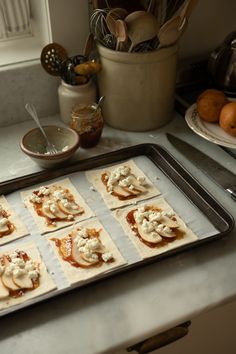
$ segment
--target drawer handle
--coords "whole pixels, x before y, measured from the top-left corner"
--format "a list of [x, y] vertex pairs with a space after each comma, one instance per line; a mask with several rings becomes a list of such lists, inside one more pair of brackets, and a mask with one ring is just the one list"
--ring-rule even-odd
[[175, 327], [168, 330], [157, 335], [151, 337], [141, 342], [127, 348], [127, 352], [135, 351], [139, 354], [146, 354], [169, 344], [183, 337], [188, 334], [188, 328], [192, 322], [188, 321]]

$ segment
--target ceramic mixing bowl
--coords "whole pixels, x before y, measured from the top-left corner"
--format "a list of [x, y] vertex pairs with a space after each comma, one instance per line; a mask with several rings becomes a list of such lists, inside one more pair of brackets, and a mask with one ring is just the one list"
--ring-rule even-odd
[[49, 140], [55, 147], [58, 152], [55, 154], [51, 154], [47, 153], [46, 142], [44, 137], [39, 128], [36, 128], [29, 131], [21, 138], [20, 144], [21, 150], [40, 166], [43, 168], [53, 168], [63, 164], [63, 163], [71, 158], [79, 147], [79, 135], [73, 130], [67, 127], [63, 127], [50, 125], [51, 126], [45, 126], [43, 127], [47, 136]]

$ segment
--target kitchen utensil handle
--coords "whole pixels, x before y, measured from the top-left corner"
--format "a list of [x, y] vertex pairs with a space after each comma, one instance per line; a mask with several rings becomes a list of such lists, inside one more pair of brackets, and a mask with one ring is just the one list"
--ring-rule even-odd
[[149, 338], [126, 349], [128, 353], [129, 352], [135, 351], [139, 354], [147, 354], [153, 352], [153, 351], [169, 344], [183, 337], [188, 334], [188, 328], [192, 322], [188, 321], [186, 322], [159, 334], [155, 336]]
[[227, 192], [231, 195], [231, 197], [235, 202], [236, 200], [236, 185], [234, 186], [230, 186], [232, 187], [227, 188]]

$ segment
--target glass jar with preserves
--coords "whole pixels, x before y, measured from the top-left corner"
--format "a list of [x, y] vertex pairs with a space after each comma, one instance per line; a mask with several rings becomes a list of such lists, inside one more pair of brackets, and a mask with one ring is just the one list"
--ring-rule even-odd
[[102, 133], [104, 122], [103, 124], [103, 119], [101, 109], [95, 102], [91, 104], [80, 104], [74, 106], [71, 113], [70, 126], [72, 129], [76, 130], [80, 137], [80, 146], [83, 148], [90, 148], [96, 146], [100, 139]]
[[71, 112], [73, 106], [77, 104], [94, 102], [96, 99], [96, 87], [94, 82], [90, 79], [87, 83], [83, 84], [76, 85], [72, 85], [67, 83], [62, 80], [61, 84], [58, 88], [58, 94], [60, 114], [61, 119], [64, 123], [68, 124], [70, 120]]

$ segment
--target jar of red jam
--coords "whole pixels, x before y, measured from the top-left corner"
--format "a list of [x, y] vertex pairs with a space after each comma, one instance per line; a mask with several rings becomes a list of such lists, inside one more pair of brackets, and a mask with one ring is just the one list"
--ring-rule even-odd
[[96, 146], [100, 139], [102, 132], [104, 123], [103, 120], [101, 109], [95, 102], [91, 104], [81, 104], [74, 106], [71, 113], [70, 126], [72, 129], [76, 130], [80, 137], [80, 146], [83, 148], [90, 148]]

